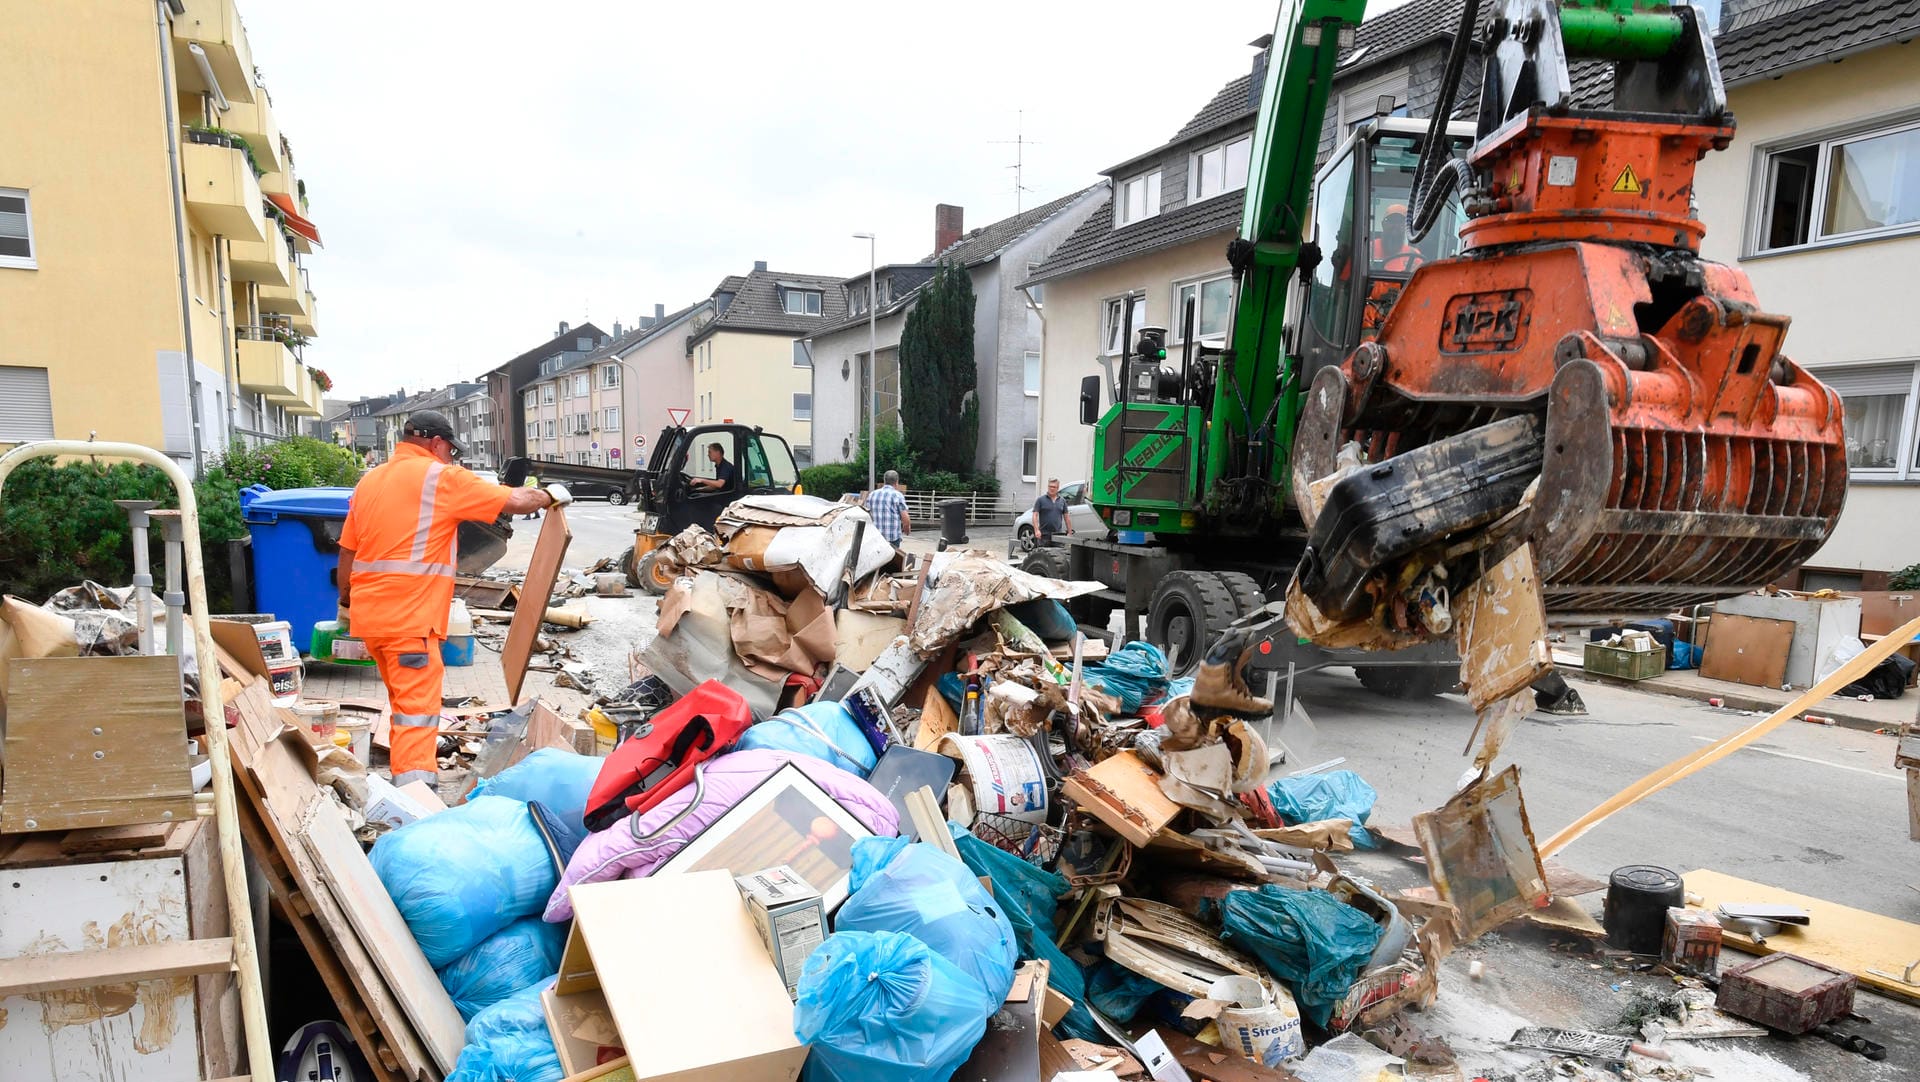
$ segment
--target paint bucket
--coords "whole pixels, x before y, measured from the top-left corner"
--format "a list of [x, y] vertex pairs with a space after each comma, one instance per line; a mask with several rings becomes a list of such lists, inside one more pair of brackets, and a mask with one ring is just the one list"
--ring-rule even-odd
[[340, 710], [336, 702], [303, 702], [292, 705], [292, 712], [310, 743], [322, 747], [333, 743], [338, 725]]
[[354, 758], [364, 766], [370, 766], [371, 731], [372, 725], [371, 718], [344, 713], [337, 722], [338, 733], [347, 737], [349, 742], [347, 746]]
[[468, 667], [474, 663], [475, 653], [475, 638], [470, 635], [451, 635], [440, 643], [440, 650], [444, 667]]
[[1288, 991], [1253, 978], [1238, 975], [1220, 978], [1209, 985], [1208, 998], [1226, 1004], [1216, 1019], [1223, 1047], [1266, 1067], [1277, 1068], [1285, 1061], [1304, 1055], [1305, 1048], [1297, 1006]]
[[1046, 775], [1034, 747], [1026, 739], [1006, 734], [968, 736], [950, 733], [942, 738], [939, 751], [962, 762], [977, 811], [1005, 816], [1031, 823], [1045, 823], [1047, 810]]
[[1670, 870], [1648, 864], [1619, 867], [1612, 872], [1604, 902], [1602, 922], [1607, 932], [1607, 943], [1615, 948], [1637, 954], [1658, 956], [1662, 948], [1668, 908], [1685, 906], [1685, 892], [1682, 877]]

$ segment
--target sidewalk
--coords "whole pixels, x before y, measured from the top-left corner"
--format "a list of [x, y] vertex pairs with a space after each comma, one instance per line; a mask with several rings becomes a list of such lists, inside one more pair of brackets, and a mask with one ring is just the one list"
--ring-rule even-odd
[[[1756, 711], [1769, 714], [1798, 698], [1804, 689], [1785, 691], [1705, 678], [1696, 670], [1666, 670], [1661, 676], [1633, 682], [1583, 671], [1580, 653], [1556, 644], [1553, 650], [1554, 666], [1571, 679], [1702, 701], [1718, 698], [1724, 708]], [[1808, 712], [1833, 718], [1837, 725], [1863, 730], [1896, 729], [1915, 720], [1920, 711], [1920, 689], [1910, 689], [1900, 698], [1863, 702], [1848, 696], [1830, 696]]]

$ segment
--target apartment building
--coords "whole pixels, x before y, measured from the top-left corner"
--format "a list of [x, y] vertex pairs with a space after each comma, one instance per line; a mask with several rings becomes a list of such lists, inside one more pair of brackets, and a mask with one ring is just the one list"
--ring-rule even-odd
[[488, 371], [482, 377], [493, 404], [487, 454], [490, 461], [502, 464], [509, 458], [529, 455], [531, 446], [534, 457], [541, 457], [538, 446], [529, 442], [529, 434], [537, 431], [528, 423], [542, 418], [531, 415], [538, 404], [538, 393], [530, 403], [525, 393], [529, 385], [556, 371], [559, 366], [582, 357], [605, 343], [609, 336], [590, 322], [576, 327], [563, 320], [549, 339]]
[[[637, 468], [644, 462], [650, 443], [670, 421], [670, 409], [690, 409], [694, 398], [693, 368], [685, 345], [687, 337], [705, 325], [714, 308], [709, 298], [669, 314], [657, 303], [653, 315], [640, 317], [638, 326], [624, 333], [616, 322], [614, 336], [593, 352], [560, 366], [552, 375], [529, 386], [524, 393], [543, 400], [549, 394], [542, 384], [550, 383], [558, 414], [557, 445], [549, 451], [561, 461], [614, 468]], [[544, 440], [544, 414], [539, 435]]]
[[451, 399], [445, 410], [455, 433], [455, 437], [463, 449], [462, 464], [471, 469], [498, 469], [500, 464], [492, 455], [493, 404], [483, 381], [460, 385], [471, 389]]
[[694, 373], [693, 422], [729, 421], [756, 426], [784, 437], [800, 465], [812, 463], [812, 378], [810, 357], [801, 339], [845, 319], [848, 303], [845, 277], [769, 271], [765, 261], [758, 261], [749, 275], [726, 277], [711, 294], [713, 317], [687, 337], [686, 348]]
[[194, 468], [236, 439], [255, 442], [293, 434], [300, 417], [319, 417], [325, 380], [301, 361], [304, 345], [318, 330], [306, 261], [319, 239], [284, 136], [233, 0], [173, 0], [155, 5], [109, 0], [65, 0], [57, 4], [9, 4], [4, 29], [10, 60], [0, 67], [0, 235], [0, 445], [53, 437], [134, 442], [159, 449]]

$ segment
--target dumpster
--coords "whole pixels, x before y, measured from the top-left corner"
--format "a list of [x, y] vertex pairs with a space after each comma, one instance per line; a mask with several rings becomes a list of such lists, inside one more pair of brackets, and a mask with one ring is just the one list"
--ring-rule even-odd
[[337, 612], [338, 588], [335, 580], [339, 550], [338, 543], [353, 489], [346, 487], [320, 487], [279, 490], [256, 484], [240, 493], [242, 515], [251, 536], [256, 605], [260, 611], [269, 612], [291, 624], [295, 643], [308, 644], [315, 623], [334, 620]]

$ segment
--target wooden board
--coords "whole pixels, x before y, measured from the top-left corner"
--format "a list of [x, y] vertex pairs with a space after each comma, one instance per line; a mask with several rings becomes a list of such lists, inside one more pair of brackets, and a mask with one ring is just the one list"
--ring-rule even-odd
[[92, 828], [70, 831], [62, 837], [59, 843], [62, 852], [68, 854], [94, 853], [155, 848], [165, 844], [169, 833], [182, 823], [159, 822], [124, 826]]
[[324, 874], [335, 897], [390, 988], [399, 999], [410, 1021], [443, 1071], [451, 1072], [464, 1044], [464, 1021], [349, 828], [340, 809], [327, 799], [314, 800], [300, 832], [301, 842]]
[[554, 506], [546, 511], [520, 594], [530, 602], [517, 607], [501, 650], [501, 659], [509, 700], [517, 703], [547, 602], [550, 597], [571, 537], [563, 506]]
[[0, 796], [0, 832], [46, 831], [189, 819], [195, 815], [178, 657], [147, 656], [16, 659], [8, 662], [11, 692], [5, 742], [4, 794]]
[[1132, 751], [1123, 751], [1104, 760], [1086, 771], [1077, 771], [1062, 782], [1062, 790], [1065, 795], [1135, 847], [1144, 846], [1181, 811], [1181, 807], [1165, 796], [1158, 784], [1160, 776]]
[[1703, 658], [1700, 673], [1706, 678], [1736, 682], [1759, 687], [1780, 688], [1784, 682], [1791, 642], [1796, 626], [1793, 621], [1720, 614], [1713, 617], [1713, 632]]
[[1454, 599], [1461, 682], [1472, 707], [1478, 712], [1524, 689], [1552, 666], [1546, 643], [1546, 621], [1531, 544], [1520, 546]]
[[1806, 927], [1790, 928], [1759, 944], [1727, 927], [1723, 932], [1724, 944], [1752, 954], [1790, 953], [1855, 974], [1865, 988], [1896, 998], [1920, 1004], [1920, 988], [1873, 974], [1871, 969], [1900, 976], [1908, 964], [1920, 959], [1920, 925], [1707, 870], [1695, 870], [1683, 874], [1687, 892], [1703, 896], [1702, 908], [1712, 911], [1722, 904], [1759, 902], [1792, 905], [1804, 909], [1812, 919]]

